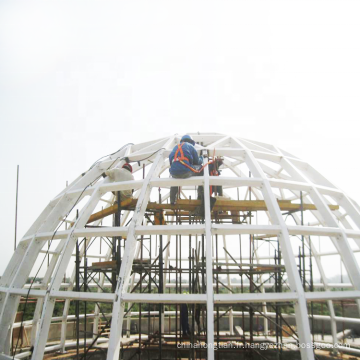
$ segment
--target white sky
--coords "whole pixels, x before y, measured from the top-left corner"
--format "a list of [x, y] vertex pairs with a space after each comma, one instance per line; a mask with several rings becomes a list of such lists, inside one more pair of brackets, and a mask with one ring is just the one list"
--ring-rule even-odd
[[0, 113], [1, 189], [0, 216], [2, 230], [0, 260], [1, 275], [13, 251], [16, 172], [16, 165], [20, 163], [20, 182], [18, 232], [21, 237], [46, 205], [64, 186], [101, 156], [114, 151], [127, 142], [135, 143], [167, 135], [192, 131], [224, 133], [275, 144], [307, 161], [356, 200], [360, 201], [359, 173], [360, 63], [360, 3], [356, 1], [170, 1], [46, 1], [0, 1]]

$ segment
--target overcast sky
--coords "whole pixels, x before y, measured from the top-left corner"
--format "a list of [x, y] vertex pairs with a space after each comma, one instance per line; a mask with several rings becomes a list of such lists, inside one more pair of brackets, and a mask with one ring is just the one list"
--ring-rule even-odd
[[360, 201], [359, 173], [360, 65], [360, 1], [170, 1], [45, 1], [0, 1], [0, 102], [1, 198], [0, 207], [1, 229], [0, 275], [13, 252], [16, 173], [16, 165], [20, 164], [20, 181], [18, 231], [21, 237], [46, 205], [66, 184], [86, 169], [99, 157], [114, 151], [129, 141], [135, 143], [167, 135], [192, 131], [224, 133], [274, 144], [307, 161], [356, 200]]

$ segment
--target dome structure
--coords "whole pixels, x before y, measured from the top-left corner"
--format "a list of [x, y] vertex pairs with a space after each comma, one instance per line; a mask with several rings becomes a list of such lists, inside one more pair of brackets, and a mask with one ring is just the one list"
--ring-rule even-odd
[[[356, 203], [307, 163], [273, 145], [215, 133], [191, 133], [196, 149], [203, 157], [205, 166], [202, 173], [186, 178], [169, 177], [169, 154], [180, 141], [183, 134], [137, 144], [127, 144], [116, 152], [99, 160], [77, 178], [50, 202], [23, 237], [12, 257], [0, 281], [0, 359], [25, 358], [39, 360], [49, 353], [64, 352], [84, 358], [100, 354], [108, 360], [119, 359], [121, 350], [127, 359], [134, 354], [167, 358], [205, 358], [213, 360], [217, 352], [259, 352], [256, 346], [248, 346], [262, 342], [287, 344], [286, 349], [278, 347], [272, 351], [298, 351], [302, 359], [314, 359], [314, 345], [326, 342], [339, 351], [360, 352], [338, 343], [342, 323], [350, 330], [359, 326], [360, 292], [360, 268], [356, 257], [360, 247], [360, 208]], [[105, 175], [112, 169], [121, 169], [126, 162], [132, 165], [134, 180], [125, 180]], [[170, 187], [179, 188], [175, 205], [169, 202]], [[352, 305], [349, 314], [339, 310], [344, 303]], [[182, 347], [185, 342], [198, 344], [197, 348]], [[341, 272], [342, 283], [331, 278]], [[134, 194], [126, 199], [121, 194], [126, 191]], [[326, 324], [325, 336], [319, 323]], [[203, 189], [203, 197], [199, 198], [199, 187]]]

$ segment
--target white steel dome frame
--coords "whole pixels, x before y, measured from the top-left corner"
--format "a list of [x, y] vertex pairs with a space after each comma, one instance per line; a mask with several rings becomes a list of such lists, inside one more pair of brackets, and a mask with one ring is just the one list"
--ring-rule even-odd
[[[207, 305], [207, 343], [214, 343], [214, 305], [241, 303], [293, 302], [299, 341], [304, 344], [312, 344], [307, 302], [318, 300], [328, 301], [333, 341], [336, 342], [336, 322], [344, 320], [334, 314], [333, 300], [354, 299], [360, 309], [360, 269], [349, 240], [353, 240], [359, 250], [360, 246], [360, 207], [308, 164], [275, 146], [213, 133], [193, 133], [197, 149], [206, 157], [216, 154], [225, 158], [223, 167], [231, 170], [235, 176], [209, 176], [208, 167], [204, 171], [204, 175], [185, 179], [177, 179], [161, 177], [164, 171], [169, 168], [168, 154], [181, 138], [180, 134], [137, 145], [129, 145], [92, 166], [86, 173], [81, 175], [51, 201], [21, 240], [0, 281], [0, 359], [10, 359], [12, 329], [21, 296], [30, 296], [38, 299], [32, 323], [31, 341], [34, 351], [17, 354], [15, 358], [30, 356], [32, 360], [41, 360], [45, 352], [65, 349], [67, 313], [71, 299], [108, 302], [113, 304], [111, 328], [107, 356], [108, 360], [119, 359], [119, 354], [125, 303], [139, 302], [171, 304], [194, 303]], [[206, 294], [146, 294], [130, 293], [132, 263], [137, 254], [136, 249], [138, 236], [156, 234], [171, 236], [180, 234], [205, 235], [206, 261]], [[212, 237], [216, 234], [224, 236], [236, 234], [268, 234], [277, 236], [281, 249], [290, 291], [281, 293], [213, 294], [213, 270]], [[61, 290], [62, 282], [79, 236], [88, 240], [98, 236], [126, 236], [126, 243], [115, 293], [93, 292], [77, 292], [73, 290], [74, 272], [66, 289]], [[329, 255], [313, 249], [313, 257], [319, 270], [324, 291], [306, 292], [301, 281], [294, 254], [290, 243], [291, 235], [304, 236], [306, 240], [311, 235], [328, 237], [341, 257], [351, 283], [349, 291], [332, 291], [321, 263], [322, 256]], [[203, 185], [205, 194], [205, 220], [203, 224], [187, 225], [156, 225], [142, 224], [152, 188], [169, 188], [173, 186], [196, 186]], [[211, 220], [209, 187], [213, 185], [220, 185], [227, 188], [249, 187], [256, 198], [266, 202], [269, 225], [246, 224], [215, 224]], [[128, 226], [97, 228], [84, 227], [105, 193], [133, 188], [137, 193], [137, 204], [131, 220]], [[316, 210], [310, 211], [318, 221], [306, 226], [301, 225], [299, 217], [295, 216], [296, 225], [288, 225], [285, 221], [277, 200], [290, 198], [283, 193], [287, 188], [295, 201], [300, 199], [300, 192], [304, 192], [304, 203], [315, 204]], [[113, 182], [100, 176], [110, 167], [122, 167], [126, 156], [133, 162], [146, 158], [147, 175], [144, 179], [124, 182]], [[33, 285], [30, 290], [26, 282], [37, 259], [45, 253], [51, 256], [51, 261], [40, 285]], [[58, 345], [46, 345], [50, 324], [54, 319], [63, 321], [61, 340]], [[58, 228], [77, 203], [86, 196], [89, 196], [78, 216], [69, 228]], [[56, 298], [65, 300], [64, 317], [52, 318]], [[313, 349], [300, 346], [301, 359], [314, 359]], [[329, 198], [345, 211], [330, 211]], [[56, 241], [57, 245], [55, 251], [45, 252], [49, 241]], [[248, 176], [239, 168], [239, 164], [246, 164], [253, 176]], [[214, 360], [214, 349], [210, 346], [207, 351], [207, 359]], [[276, 172], [266, 162], [270, 162], [280, 167]], [[143, 170], [141, 166], [134, 165], [134, 172]], [[275, 188], [280, 190], [280, 197], [274, 193]], [[95, 321], [99, 314], [98, 310], [94, 315]]]

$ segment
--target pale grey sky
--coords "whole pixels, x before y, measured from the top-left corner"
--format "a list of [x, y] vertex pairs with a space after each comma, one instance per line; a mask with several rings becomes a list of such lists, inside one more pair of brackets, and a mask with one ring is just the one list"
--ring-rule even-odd
[[356, 200], [360, 201], [358, 156], [359, 152], [360, 42], [359, 1], [185, 1], [40, 1], [15, 1], [0, 1], [0, 97], [1, 203], [0, 207], [1, 229], [0, 275], [13, 252], [16, 166], [20, 163], [19, 232], [20, 238], [46, 205], [66, 184], [86, 169], [99, 157], [114, 151], [127, 142], [136, 143], [170, 134], [192, 131], [225, 133], [274, 144], [307, 161]]

